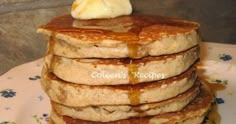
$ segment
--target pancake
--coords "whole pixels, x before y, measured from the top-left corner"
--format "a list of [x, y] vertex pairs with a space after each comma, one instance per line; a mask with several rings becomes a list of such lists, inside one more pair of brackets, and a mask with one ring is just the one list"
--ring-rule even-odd
[[140, 83], [160, 80], [175, 76], [180, 74], [185, 71], [198, 60], [199, 56], [199, 47], [197, 46], [183, 52], [166, 56], [154, 57], [144, 57], [146, 58], [131, 60], [133, 59], [69, 59], [64, 57], [48, 55], [45, 57], [45, 61], [49, 69], [58, 77], [66, 81], [75, 83], [79, 84], [92, 85], [111, 85], [132, 84], [136, 84]]
[[131, 118], [132, 117], [142, 117], [154, 115], [161, 114], [169, 112], [173, 112], [178, 111], [182, 109], [192, 101], [198, 94], [200, 90], [199, 89], [199, 83], [195, 83], [197, 84], [187, 91], [173, 98], [163, 101], [155, 103], [151, 103], [134, 106], [129, 105], [105, 106], [98, 106], [80, 107], [76, 108], [66, 106], [56, 103], [52, 101], [52, 107], [58, 114], [71, 117], [75, 119], [79, 119], [92, 121], [101, 122], [109, 122], [114, 121]]
[[[205, 116], [198, 116], [200, 117], [196, 117], [190, 118], [186, 120], [174, 122], [172, 123], [173, 122], [162, 123], [160, 119], [160, 122], [150, 123], [146, 123], [148, 124], [202, 124], [203, 119], [204, 121]], [[48, 124], [64, 124], [66, 123], [59, 117], [57, 116], [59, 115], [54, 115], [55, 118], [59, 120], [55, 121], [57, 123], [53, 123], [55, 122], [51, 119]], [[79, 120], [73, 120], [73, 122], [67, 123], [66, 124], [102, 124], [100, 123], [94, 123], [86, 122], [82, 123], [80, 122], [76, 122]], [[104, 123], [107, 124], [145, 124], [145, 123], [136, 121], [135, 123], [133, 122], [117, 123]], [[53, 114], [55, 114], [54, 112]]]
[[196, 69], [195, 67], [190, 68], [189, 70], [180, 75], [168, 79], [155, 82], [144, 83], [140, 84], [133, 85], [105, 86], [94, 86], [75, 84], [61, 80], [51, 73], [44, 67], [42, 74], [42, 78], [41, 83], [43, 88], [48, 95], [52, 101], [68, 106], [75, 107], [91, 106], [110, 105], [121, 105], [128, 104], [135, 105], [153, 102], [156, 102], [168, 99], [176, 96], [186, 91], [191, 88], [194, 84], [197, 78]]
[[57, 124], [106, 124], [201, 124], [205, 116], [210, 109], [211, 108], [211, 104], [214, 100], [213, 94], [211, 92], [208, 86], [204, 84], [201, 87], [201, 91], [200, 93], [194, 101], [186, 107], [178, 112], [174, 112], [162, 114], [154, 116], [138, 118], [133, 118], [129, 119], [110, 122], [99, 122], [87, 121], [78, 119], [74, 119], [70, 117], [60, 115], [54, 111], [52, 111], [51, 116], [52, 121], [53, 121]]
[[156, 56], [177, 53], [188, 49], [199, 44], [200, 39], [197, 31], [199, 27], [199, 23], [174, 18], [158, 16], [139, 16], [135, 15], [131, 16], [125, 16], [119, 17], [112, 19], [107, 19], [81, 20], [77, 20], [73, 19], [70, 15], [66, 15], [54, 19], [46, 25], [39, 28], [37, 32], [44, 34], [48, 36], [50, 40], [49, 46], [53, 54], [69, 58], [137, 58], [141, 58], [147, 56]]

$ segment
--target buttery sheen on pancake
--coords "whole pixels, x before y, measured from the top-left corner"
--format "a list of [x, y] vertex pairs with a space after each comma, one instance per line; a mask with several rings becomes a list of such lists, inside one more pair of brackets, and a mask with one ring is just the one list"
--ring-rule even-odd
[[199, 92], [199, 86], [200, 82], [197, 82], [192, 88], [185, 92], [173, 98], [155, 103], [151, 103], [138, 105], [137, 106], [125, 105], [104, 106], [99, 106], [79, 107], [70, 107], [66, 106], [53, 102], [52, 101], [52, 106], [55, 112], [56, 112], [61, 115], [72, 117], [72, 118], [77, 119], [92, 121], [101, 122], [109, 122], [114, 121], [131, 118], [132, 117], [142, 117], [156, 115], [165, 113], [170, 112], [174, 112], [178, 111], [182, 109], [191, 102], [195, 99]]
[[199, 48], [198, 46], [185, 51], [180, 53], [169, 55], [157, 57], [144, 57], [146, 58], [131, 60], [133, 59], [69, 59], [64, 57], [49, 55], [45, 56], [45, 61], [49, 69], [58, 77], [66, 81], [79, 84], [92, 85], [109, 85], [132, 84], [136, 84], [140, 83], [160, 80], [169, 78], [178, 75], [182, 73], [188, 69], [198, 60], [199, 56]]
[[105, 105], [121, 105], [128, 104], [135, 105], [154, 102], [158, 102], [164, 100], [174, 97], [186, 91], [192, 87], [197, 79], [197, 75], [194, 67], [180, 75], [168, 79], [155, 82], [144, 83], [140, 84], [133, 85], [101, 86], [94, 86], [75, 84], [67, 82], [61, 80], [51, 73], [47, 72], [47, 68], [44, 68], [42, 74], [42, 79], [41, 83], [43, 88], [50, 98], [51, 100], [64, 105], [74, 107], [94, 106]]
[[51, 22], [46, 25], [39, 28], [38, 32], [50, 36], [50, 51], [54, 54], [59, 56], [63, 56], [69, 58], [124, 58], [128, 57], [133, 58], [141, 58], [147, 56], [156, 56], [168, 54], [177, 53], [188, 49], [198, 44], [200, 40], [197, 31], [199, 27], [199, 24], [194, 22], [173, 18], [158, 16], [123, 16], [112, 19], [103, 19], [85, 20], [87, 21], [73, 19], [70, 15], [54, 18]]
[[53, 123], [53, 121], [57, 124], [106, 124], [201, 124], [205, 116], [209, 110], [214, 99], [213, 95], [210, 90], [208, 86], [203, 83], [202, 84], [200, 93], [198, 96], [193, 102], [183, 109], [178, 112], [166, 113], [158, 115], [148, 117], [138, 118], [133, 118], [125, 120], [122, 120], [110, 122], [99, 122], [87, 121], [78, 119], [74, 119], [71, 117], [59, 115], [56, 111], [52, 111], [51, 118]]

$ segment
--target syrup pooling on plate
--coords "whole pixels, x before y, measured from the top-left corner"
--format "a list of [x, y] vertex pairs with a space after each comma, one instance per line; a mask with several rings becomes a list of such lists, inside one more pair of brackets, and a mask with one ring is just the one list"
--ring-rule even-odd
[[[203, 74], [203, 72], [204, 70], [200, 68], [202, 66], [199, 66], [198, 69], [198, 74], [202, 81], [204, 81], [206, 85], [210, 88], [212, 93], [213, 93], [215, 96], [217, 92], [220, 91], [227, 89], [225, 88], [227, 87], [223, 84], [215, 83], [208, 81], [208, 79], [212, 79], [211, 78]], [[206, 117], [207, 119], [205, 124], [220, 124], [221, 120], [221, 116], [218, 110], [218, 105], [215, 103], [214, 102], [211, 109]]]
[[[220, 124], [221, 118], [220, 114], [218, 110], [218, 106], [215, 102], [212, 106], [212, 108], [207, 116], [209, 120], [208, 120], [207, 124]], [[226, 89], [226, 86], [223, 84], [214, 83], [210, 83], [206, 81], [208, 86], [209, 86], [215, 95], [216, 95], [217, 90], [218, 91], [221, 91]]]
[[207, 120], [206, 124], [220, 124], [221, 120], [221, 117], [218, 111], [218, 106], [214, 103], [212, 106], [212, 107], [209, 113], [208, 112], [207, 118], [210, 120]]
[[226, 86], [224, 84], [212, 83], [207, 83], [208, 85], [215, 94], [217, 91], [221, 91], [226, 89]]

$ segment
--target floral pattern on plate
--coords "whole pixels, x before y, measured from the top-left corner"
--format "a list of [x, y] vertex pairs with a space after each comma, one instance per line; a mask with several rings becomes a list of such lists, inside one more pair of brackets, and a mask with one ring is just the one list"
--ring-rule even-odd
[[0, 90], [1, 97], [8, 98], [14, 97], [16, 94], [15, 90], [14, 92], [13, 89], [6, 89], [1, 91]]
[[[49, 118], [50, 110], [51, 106], [48, 98], [41, 88], [40, 83], [40, 76], [42, 65], [42, 59], [41, 59], [16, 67], [0, 77], [0, 124], [47, 124]], [[204, 69], [204, 74], [208, 76], [210, 81], [216, 83], [221, 83], [226, 85], [226, 89], [217, 93], [216, 102], [219, 107], [219, 112], [222, 119], [221, 124], [234, 124], [236, 121], [236, 97], [235, 93], [236, 81], [236, 45], [229, 45], [210, 43], [202, 43], [203, 47], [205, 48], [207, 55], [201, 54], [205, 56], [202, 60], [202, 65]]]

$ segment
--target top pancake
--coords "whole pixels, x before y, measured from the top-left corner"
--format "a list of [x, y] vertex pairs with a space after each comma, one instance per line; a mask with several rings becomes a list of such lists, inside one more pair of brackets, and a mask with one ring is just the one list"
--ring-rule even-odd
[[71, 58], [123, 58], [127, 57], [134, 58], [139, 58], [150, 55], [155, 56], [180, 52], [190, 48], [198, 44], [199, 39], [198, 35], [196, 31], [199, 27], [199, 24], [194, 22], [173, 18], [158, 16], [124, 16], [112, 19], [83, 20], [77, 20], [73, 19], [70, 15], [66, 15], [54, 19], [46, 25], [39, 28], [38, 32], [48, 35], [50, 37], [50, 42], [55, 42], [49, 47], [52, 47], [54, 54]]

